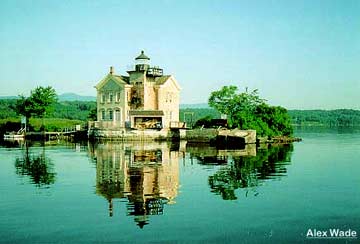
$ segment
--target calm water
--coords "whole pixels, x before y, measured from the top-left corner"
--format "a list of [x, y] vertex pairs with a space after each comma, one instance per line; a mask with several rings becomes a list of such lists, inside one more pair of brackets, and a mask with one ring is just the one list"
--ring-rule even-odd
[[61, 143], [44, 147], [38, 144], [5, 144], [0, 149], [0, 243], [56, 243], [123, 242], [156, 242], [267, 243], [283, 243], [328, 241], [335, 242], [359, 242], [359, 239], [333, 240], [305, 239], [308, 229], [327, 230], [331, 228], [350, 229], [360, 232], [360, 131], [355, 129], [297, 129], [297, 136], [303, 137], [303, 142], [288, 145], [257, 148], [252, 146], [239, 150], [228, 150], [200, 145], [157, 143], [146, 144], [116, 143], [83, 144]]

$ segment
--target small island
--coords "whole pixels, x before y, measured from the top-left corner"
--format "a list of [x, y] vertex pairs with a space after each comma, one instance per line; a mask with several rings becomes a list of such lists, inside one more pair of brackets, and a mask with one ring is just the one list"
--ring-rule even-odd
[[115, 74], [114, 68], [110, 66], [110, 71], [95, 87], [97, 91], [97, 111], [96, 121], [89, 122], [88, 131], [89, 138], [94, 139], [145, 140], [164, 140], [183, 139], [195, 142], [229, 142], [237, 142], [243, 144], [247, 144], [259, 142], [282, 141], [290, 142], [297, 139], [291, 138], [293, 131], [290, 118], [285, 108], [266, 105], [265, 100], [259, 97], [257, 90], [249, 92], [237, 93], [237, 86], [225, 86], [221, 90], [212, 92], [209, 99], [209, 105], [218, 111], [224, 119], [217, 120], [218, 127], [210, 122], [210, 128], [199, 121], [200, 129], [194, 129], [185, 122], [179, 120], [180, 85], [173, 75], [163, 75], [163, 69], [157, 66], [150, 66], [149, 62], [150, 58], [142, 51], [135, 59], [134, 70], [127, 71], [128, 76]]
[[[96, 107], [78, 105], [80, 109], [88, 110], [88, 124], [74, 124], [70, 127], [60, 129], [53, 125], [55, 121], [45, 121], [54, 111], [58, 104], [58, 97], [55, 90], [51, 87], [38, 87], [31, 91], [30, 97], [20, 96], [11, 107], [18, 114], [23, 116], [21, 128], [15, 132], [5, 134], [4, 139], [24, 138], [35, 139], [39, 137], [52, 138], [76, 138], [96, 140], [115, 140], [138, 141], [165, 140], [185, 140], [195, 143], [209, 143], [239, 145], [259, 143], [271, 143], [276, 142], [287, 143], [301, 140], [293, 137], [293, 130], [290, 116], [285, 108], [278, 106], [271, 106], [267, 104], [265, 99], [261, 98], [256, 90], [239, 92], [236, 86], [224, 86], [220, 90], [212, 92], [208, 100], [208, 105], [218, 113], [219, 118], [201, 117], [193, 124], [191, 112], [191, 121], [186, 121], [185, 114], [180, 117], [180, 85], [173, 75], [164, 75], [163, 69], [158, 66], [149, 66], [150, 58], [142, 51], [135, 59], [134, 69], [127, 71], [128, 75], [118, 75], [111, 66], [109, 72], [95, 87], [97, 92], [96, 101]], [[36, 133], [29, 130], [30, 118], [38, 118], [41, 124]]]

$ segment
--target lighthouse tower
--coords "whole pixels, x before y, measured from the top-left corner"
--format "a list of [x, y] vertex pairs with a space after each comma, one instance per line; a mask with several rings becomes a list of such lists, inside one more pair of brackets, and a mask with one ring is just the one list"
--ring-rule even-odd
[[150, 58], [145, 55], [143, 50], [142, 52], [141, 50], [141, 54], [135, 58], [135, 71], [146, 71], [148, 70], [150, 66], [149, 63]]

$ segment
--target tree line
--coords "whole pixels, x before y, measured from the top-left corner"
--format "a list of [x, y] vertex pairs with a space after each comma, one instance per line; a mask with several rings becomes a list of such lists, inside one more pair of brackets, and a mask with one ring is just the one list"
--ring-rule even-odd
[[[87, 121], [91, 115], [93, 119], [94, 117], [92, 114], [94, 109], [96, 109], [96, 102], [90, 101], [63, 101], [57, 102], [53, 105], [53, 110], [51, 114], [45, 114], [44, 118], [57, 118], [73, 120], [78, 120]], [[17, 99], [0, 99], [0, 119], [4, 119], [19, 118], [19, 116], [14, 108], [16, 104]]]
[[[210, 127], [212, 119], [219, 119], [222, 115], [226, 115], [229, 128], [255, 129], [259, 135], [275, 136], [280, 135], [292, 135], [292, 125], [315, 125], [338, 126], [345, 126], [360, 125], [360, 111], [348, 109], [326, 110], [288, 110], [279, 106], [271, 106], [267, 104], [265, 100], [259, 97], [257, 90], [250, 91], [238, 92], [238, 88], [234, 86], [224, 86], [219, 90], [211, 93], [209, 99], [209, 106], [212, 108], [190, 108], [180, 109], [180, 121], [184, 121], [193, 126], [201, 126]], [[47, 127], [58, 130], [69, 125], [90, 120], [96, 120], [96, 102], [88, 101], [66, 101], [58, 102], [55, 90], [50, 87], [38, 87], [31, 91], [29, 98], [20, 95], [18, 99], [0, 99], [0, 124], [9, 123], [20, 124], [19, 115], [24, 115], [36, 130], [41, 128], [40, 122], [35, 118], [48, 119]]]
[[[316, 125], [339, 126], [343, 126], [360, 125], [360, 111], [351, 109], [338, 109], [334, 110], [287, 110], [291, 120], [292, 125]], [[93, 113], [96, 112], [96, 102], [90, 101], [62, 101], [54, 103], [54, 110], [52, 114], [47, 114], [45, 118], [55, 118], [86, 121], [91, 117], [95, 119]], [[180, 121], [186, 121], [194, 125], [199, 119], [204, 120], [219, 119], [221, 115], [219, 112], [212, 108], [184, 108], [180, 110]], [[17, 99], [0, 99], [0, 120], [9, 119], [15, 120], [19, 118], [19, 116], [13, 108]]]
[[289, 110], [289, 114], [292, 119], [292, 123], [295, 125], [301, 125], [305, 126], [310, 125], [335, 126], [356, 126], [360, 125], [360, 111], [351, 109], [338, 109], [334, 110]]
[[10, 131], [17, 131], [21, 128], [20, 115], [26, 119], [26, 131], [60, 131], [78, 124], [83, 124], [87, 120], [91, 120], [96, 119], [96, 102], [58, 102], [56, 91], [51, 87], [40, 87], [33, 89], [28, 97], [20, 95], [18, 99], [10, 99], [0, 100], [0, 108], [2, 112], [0, 115], [0, 134]]

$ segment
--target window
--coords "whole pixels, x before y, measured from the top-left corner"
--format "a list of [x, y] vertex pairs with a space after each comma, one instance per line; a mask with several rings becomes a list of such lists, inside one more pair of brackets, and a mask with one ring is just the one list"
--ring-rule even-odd
[[121, 121], [121, 114], [119, 109], [116, 109], [115, 112], [115, 120], [117, 121]]
[[111, 110], [109, 110], [109, 120], [113, 120], [113, 111]]
[[101, 113], [102, 116], [101, 117], [102, 120], [105, 120], [105, 110], [102, 110]]
[[104, 103], [106, 99], [106, 97], [104, 93], [102, 93], [101, 96], [101, 103]]
[[117, 92], [116, 95], [116, 102], [120, 102], [120, 92]]
[[109, 102], [112, 103], [113, 101], [113, 94], [111, 93], [109, 93]]

